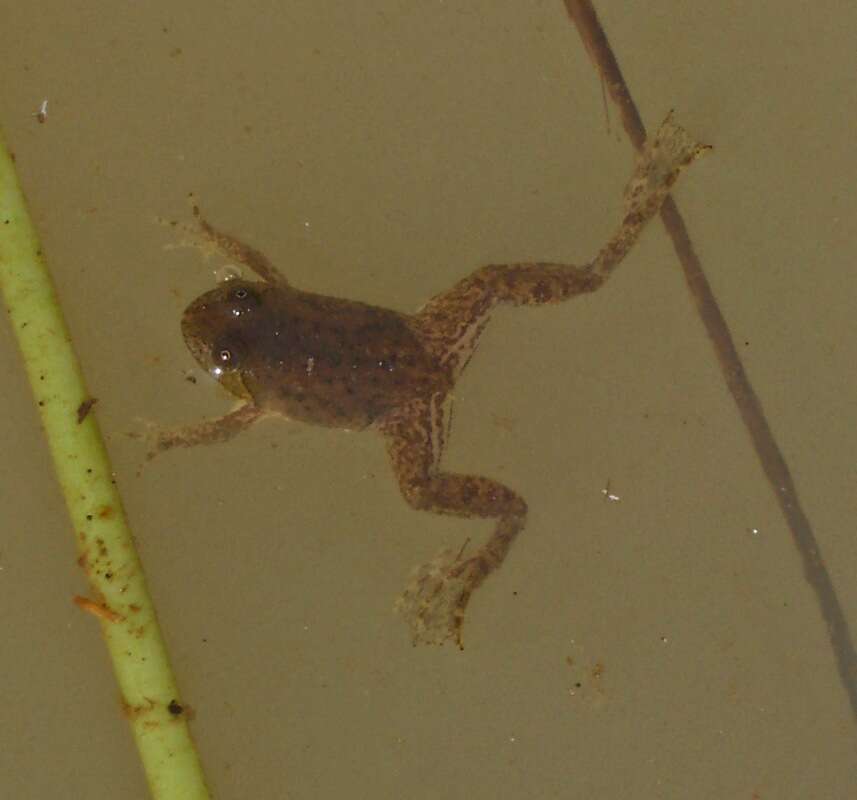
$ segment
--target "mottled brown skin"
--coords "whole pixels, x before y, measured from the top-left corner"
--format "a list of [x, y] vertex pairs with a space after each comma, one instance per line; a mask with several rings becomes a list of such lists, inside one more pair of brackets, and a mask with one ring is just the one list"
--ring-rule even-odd
[[202, 247], [215, 249], [255, 271], [260, 281], [230, 280], [190, 303], [182, 319], [183, 336], [194, 358], [243, 403], [222, 418], [157, 436], [156, 450], [227, 440], [263, 416], [276, 415], [319, 425], [356, 430], [372, 428], [386, 436], [390, 458], [405, 500], [416, 509], [497, 520], [490, 539], [466, 559], [447, 551], [419, 569], [397, 605], [412, 628], [415, 641], [440, 643], [451, 638], [460, 645], [464, 612], [472, 592], [500, 566], [525, 523], [527, 503], [511, 489], [486, 477], [446, 472], [439, 467], [448, 425], [450, 392], [473, 352], [492, 311], [498, 304], [533, 305], [558, 302], [600, 288], [634, 243], [646, 222], [657, 212], [681, 170], [707, 149], [693, 141], [668, 117], [641, 157], [625, 193], [625, 213], [621, 225], [593, 261], [583, 266], [547, 263], [485, 266], [430, 301], [414, 315], [294, 289], [261, 252], [215, 229], [197, 214]]
[[295, 290], [284, 286], [234, 279], [196, 299], [183, 314], [182, 327], [186, 343], [198, 360], [223, 371], [222, 380], [233, 393], [257, 406], [292, 419], [332, 427], [361, 430], [374, 424], [415, 396], [447, 392], [452, 384], [451, 369], [441, 369], [423, 346], [405, 314], [364, 304]]

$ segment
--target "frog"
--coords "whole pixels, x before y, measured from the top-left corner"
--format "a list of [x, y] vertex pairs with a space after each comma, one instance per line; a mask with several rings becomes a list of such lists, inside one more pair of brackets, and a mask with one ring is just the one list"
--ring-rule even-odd
[[193, 204], [193, 223], [175, 223], [191, 238], [184, 242], [248, 268], [255, 278], [231, 277], [193, 300], [182, 313], [181, 329], [189, 354], [235, 398], [238, 405], [223, 416], [156, 433], [150, 456], [177, 448], [227, 441], [264, 418], [273, 417], [337, 429], [375, 432], [383, 437], [402, 497], [415, 510], [493, 521], [491, 535], [468, 555], [447, 548], [416, 569], [395, 607], [409, 625], [413, 644], [441, 644], [450, 641], [462, 649], [465, 614], [475, 590], [499, 570], [526, 525], [528, 505], [519, 492], [488, 476], [451, 472], [441, 463], [449, 433], [452, 391], [475, 351], [485, 328], [498, 307], [556, 304], [601, 288], [637, 242], [646, 224], [657, 214], [682, 170], [708, 150], [674, 121], [672, 111], [640, 151], [624, 194], [624, 211], [614, 232], [593, 258], [585, 264], [526, 262], [482, 266], [427, 302], [413, 314], [295, 288], [263, 252], [212, 225]]

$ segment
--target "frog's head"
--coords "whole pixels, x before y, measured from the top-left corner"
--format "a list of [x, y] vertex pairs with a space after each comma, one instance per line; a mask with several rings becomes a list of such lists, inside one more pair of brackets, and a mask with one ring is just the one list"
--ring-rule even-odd
[[239, 397], [250, 398], [242, 378], [242, 369], [246, 368], [245, 362], [250, 344], [247, 340], [248, 328], [252, 329], [251, 319], [262, 303], [262, 292], [266, 284], [235, 279], [226, 282], [197, 298], [185, 309], [181, 322], [185, 343], [196, 361], [231, 393]]

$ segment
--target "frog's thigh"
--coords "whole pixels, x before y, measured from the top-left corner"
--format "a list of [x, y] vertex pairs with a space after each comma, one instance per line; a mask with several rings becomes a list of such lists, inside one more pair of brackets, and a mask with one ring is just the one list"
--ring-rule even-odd
[[245, 403], [226, 415], [193, 425], [175, 429], [160, 431], [155, 437], [153, 450], [148, 454], [150, 459], [159, 453], [177, 447], [189, 447], [227, 441], [248, 427], [265, 414], [253, 403]]
[[514, 491], [502, 484], [487, 477], [452, 473], [438, 470], [439, 427], [442, 423], [432, 411], [433, 404], [426, 402], [411, 404], [407, 412], [382, 429], [388, 438], [388, 452], [403, 495], [409, 504], [416, 509], [468, 517], [498, 518], [500, 522], [492, 537], [481, 552], [496, 566], [503, 560], [512, 540], [523, 526], [527, 509], [525, 501]]
[[600, 287], [604, 281], [602, 277], [576, 265], [547, 262], [535, 262], [504, 265], [488, 265], [477, 270], [447, 291], [432, 298], [415, 317], [429, 348], [457, 371], [462, 370], [476, 346], [493, 309], [498, 305], [537, 305], [562, 302], [580, 294], [591, 292]]

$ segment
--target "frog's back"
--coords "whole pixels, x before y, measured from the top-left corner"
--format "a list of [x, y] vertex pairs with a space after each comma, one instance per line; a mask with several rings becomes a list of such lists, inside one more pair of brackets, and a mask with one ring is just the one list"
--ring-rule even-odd
[[293, 290], [270, 289], [263, 294], [262, 308], [253, 316], [252, 329], [243, 332], [251, 357], [242, 377], [246, 388], [259, 406], [298, 419], [329, 426], [356, 429], [367, 427], [412, 398], [448, 389], [450, 377], [425, 350], [406, 316], [394, 311], [353, 301]]

